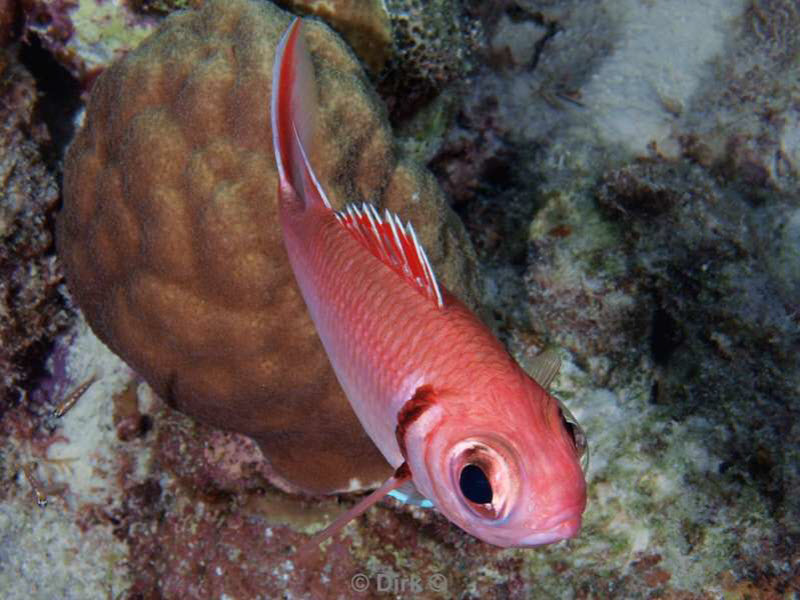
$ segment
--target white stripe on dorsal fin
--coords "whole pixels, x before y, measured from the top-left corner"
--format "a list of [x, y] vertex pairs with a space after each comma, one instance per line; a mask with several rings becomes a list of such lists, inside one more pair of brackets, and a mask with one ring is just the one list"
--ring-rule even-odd
[[280, 181], [280, 189], [293, 190], [293, 194], [283, 194], [285, 200], [298, 202], [305, 208], [321, 204], [330, 209], [330, 204], [311, 166], [308, 156], [308, 150], [312, 145], [317, 103], [317, 95], [314, 70], [309, 52], [303, 34], [303, 21], [296, 17], [282, 37], [276, 49], [273, 72], [270, 114], [274, 152]]
[[360, 208], [349, 203], [344, 210], [335, 212], [336, 217], [345, 228], [376, 257], [394, 270], [439, 307], [443, 307], [442, 295], [437, 281], [423, 247], [422, 247], [410, 222], [404, 226], [398, 217], [387, 209], [382, 217], [371, 204], [364, 203]]
[[302, 174], [306, 179], [304, 186], [304, 190], [313, 190], [314, 193], [307, 193], [306, 196], [310, 196], [321, 199], [326, 208], [331, 209], [331, 205], [323, 188], [319, 182], [308, 159], [305, 149], [296, 128], [293, 127], [298, 150], [304, 167]]

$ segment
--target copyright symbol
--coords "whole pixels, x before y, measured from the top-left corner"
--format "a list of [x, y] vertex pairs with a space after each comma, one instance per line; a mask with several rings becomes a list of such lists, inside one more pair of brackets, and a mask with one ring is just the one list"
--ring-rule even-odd
[[436, 573], [431, 575], [428, 579], [428, 584], [431, 590], [435, 592], [447, 592], [447, 581], [446, 576], [440, 573]]
[[350, 583], [352, 590], [356, 592], [365, 592], [369, 587], [369, 579], [366, 575], [361, 573], [357, 573], [351, 578]]

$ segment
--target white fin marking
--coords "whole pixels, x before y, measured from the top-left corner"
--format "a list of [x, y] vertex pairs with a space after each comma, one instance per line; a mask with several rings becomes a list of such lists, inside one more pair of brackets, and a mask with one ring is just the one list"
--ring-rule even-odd
[[349, 203], [344, 210], [335, 212], [338, 221], [358, 240], [379, 259], [405, 278], [425, 296], [433, 301], [439, 308], [443, 308], [443, 300], [437, 280], [423, 247], [419, 242], [412, 224], [409, 222], [404, 226], [398, 216], [386, 209], [383, 218], [371, 204], [364, 203], [360, 208]]
[[317, 108], [317, 95], [314, 70], [303, 32], [303, 21], [296, 17], [284, 33], [276, 49], [272, 83], [272, 95], [270, 105], [270, 117], [274, 153], [281, 185], [289, 185], [294, 191], [297, 199], [305, 208], [321, 203], [330, 210], [330, 204], [311, 166], [306, 150], [312, 142]]
[[331, 205], [323, 188], [319, 182], [313, 169], [309, 161], [304, 147], [294, 123], [292, 123], [297, 144], [297, 148], [299, 151], [305, 168], [304, 173], [310, 178], [310, 182], [315, 190], [322, 200], [326, 208], [331, 209]]
[[412, 481], [409, 481], [398, 487], [387, 494], [404, 504], [417, 506], [426, 509], [435, 508], [435, 503], [420, 493]]

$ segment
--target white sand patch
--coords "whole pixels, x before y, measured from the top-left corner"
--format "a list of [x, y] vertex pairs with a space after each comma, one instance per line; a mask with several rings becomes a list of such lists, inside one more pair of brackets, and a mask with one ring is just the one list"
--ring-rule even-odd
[[110, 527], [94, 526], [84, 533], [74, 524], [74, 516], [53, 503], [43, 510], [25, 493], [9, 501], [0, 503], [0, 594], [4, 600], [40, 598], [68, 600], [113, 598], [129, 586], [127, 571], [124, 565], [127, 555], [127, 547], [111, 535]]
[[[46, 456], [42, 457], [24, 440], [8, 439], [0, 450], [7, 472], [16, 473], [15, 485], [11, 486], [0, 508], [0, 593], [4, 600], [18, 598], [101, 599], [116, 597], [131, 585], [127, 568], [128, 546], [114, 537], [110, 523], [102, 523], [80, 528], [78, 522], [93, 523], [87, 516], [95, 504], [101, 511], [113, 510], [123, 501], [119, 470], [126, 458], [132, 460], [137, 479], [147, 477], [149, 454], [143, 444], [119, 442], [113, 422], [113, 398], [133, 380], [133, 373], [93, 335], [84, 321], [80, 319], [72, 336], [66, 336], [65, 379], [54, 392], [58, 402], [91, 377], [97, 379], [62, 418], [53, 421], [58, 427], [53, 436], [67, 438], [49, 446]], [[38, 507], [25, 467], [31, 470], [39, 485], [52, 490], [45, 507]], [[138, 388], [146, 400], [148, 388], [142, 384]]]
[[58, 442], [50, 446], [47, 457], [50, 461], [62, 463], [65, 468], [54, 470], [52, 481], [68, 483], [69, 487], [67, 497], [73, 506], [86, 503], [104, 503], [119, 496], [121, 492], [115, 478], [120, 443], [113, 422], [113, 396], [123, 391], [133, 378], [131, 370], [94, 335], [82, 319], [68, 350], [66, 371], [70, 381], [61, 392], [62, 397], [67, 396], [71, 390], [93, 377], [95, 381], [69, 411], [58, 421], [59, 433], [67, 438], [67, 442]]

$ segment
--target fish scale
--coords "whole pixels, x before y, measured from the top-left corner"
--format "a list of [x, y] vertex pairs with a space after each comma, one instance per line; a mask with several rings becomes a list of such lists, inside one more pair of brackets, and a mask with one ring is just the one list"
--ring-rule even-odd
[[[363, 407], [368, 403], [379, 410], [355, 410], [367, 432], [383, 441], [379, 447], [393, 467], [397, 467], [403, 461], [394, 439], [394, 426], [379, 415], [394, 408], [390, 405], [410, 386], [404, 384], [425, 362], [429, 351], [414, 341], [425, 328], [419, 313], [432, 303], [409, 287], [390, 270], [373, 268], [370, 253], [339, 225], [333, 213], [320, 216], [320, 232], [302, 231], [299, 237], [285, 236], [295, 273], [300, 273], [298, 280], [323, 343], [350, 401]], [[296, 231], [301, 228], [287, 225], [287, 230]], [[410, 332], [410, 336], [397, 335], [399, 331]], [[312, 244], [305, 244], [302, 239], [314, 239]], [[358, 281], [359, 285], [351, 285], [350, 281]]]

